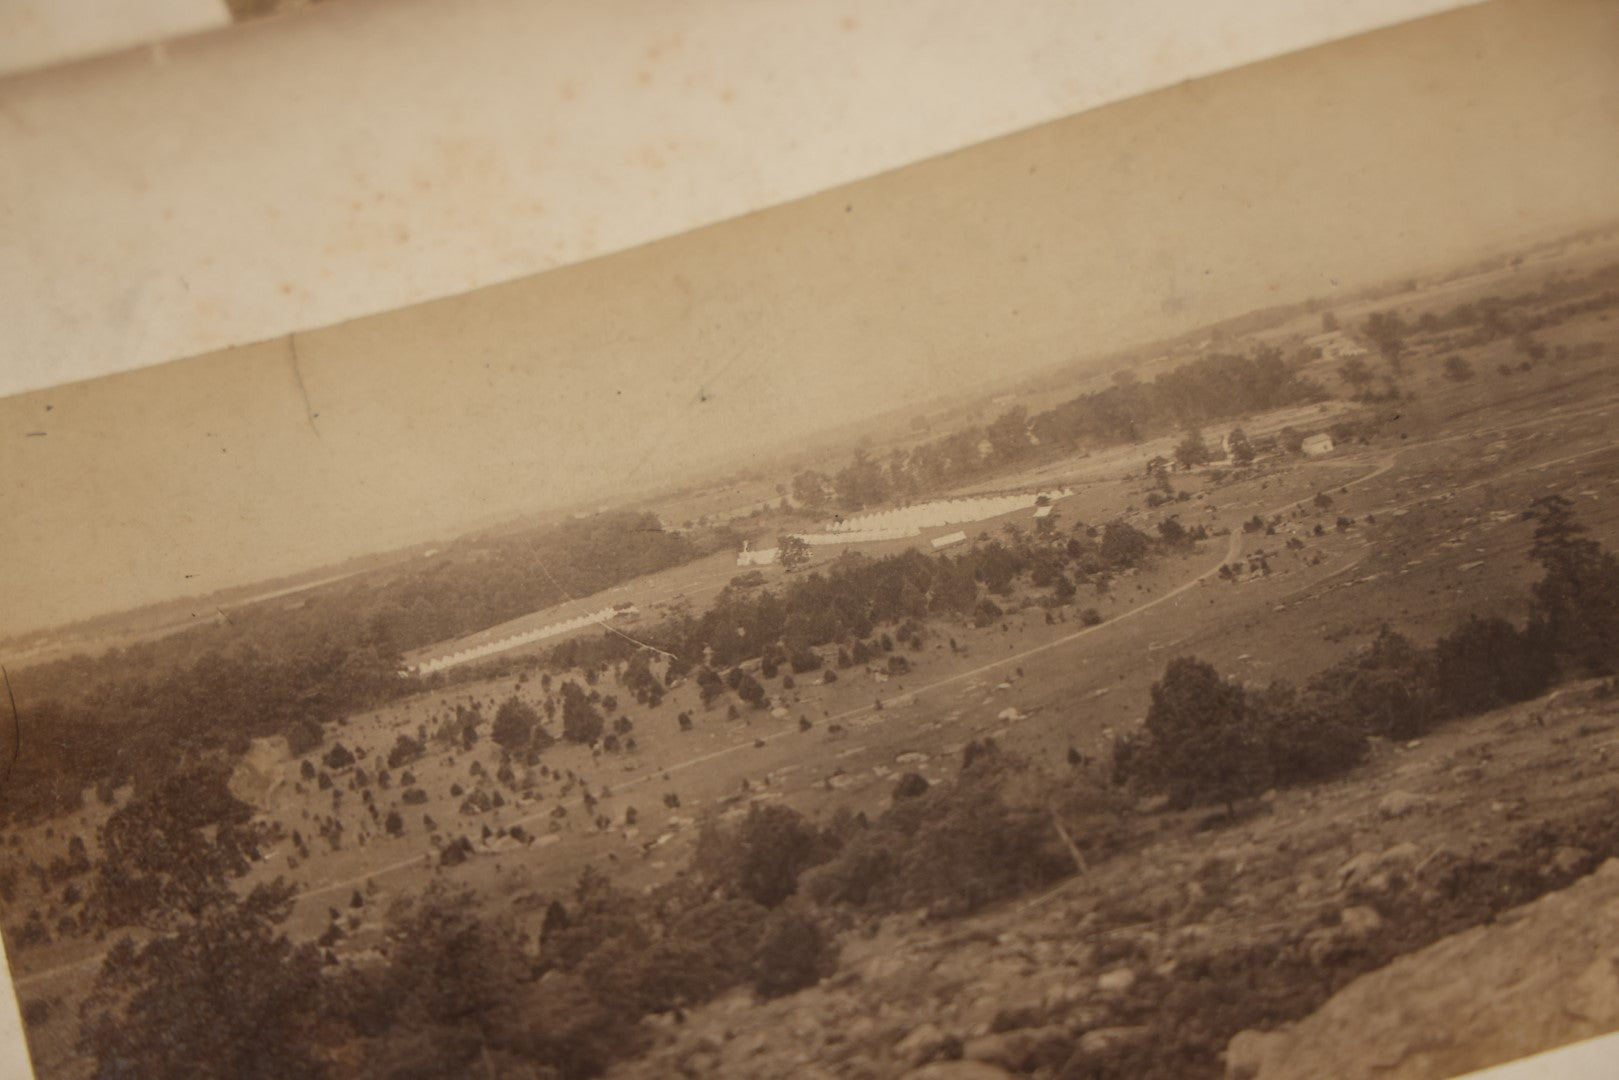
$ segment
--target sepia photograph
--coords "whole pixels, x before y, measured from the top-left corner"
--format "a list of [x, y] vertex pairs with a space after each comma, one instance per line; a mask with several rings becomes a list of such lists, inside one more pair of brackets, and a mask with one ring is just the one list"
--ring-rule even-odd
[[[210, 1], [202, 23], [162, 4], [191, 39], [126, 56], [0, 73], [0, 126], [33, 163], [89, 161], [93, 172], [166, 156], [190, 187], [171, 195], [157, 166], [136, 165], [150, 212], [122, 234], [65, 209], [96, 185], [31, 174], [42, 201], [0, 206], [0, 285], [15, 356], [49, 353], [59, 374], [0, 397], [0, 923], [26, 1065], [39, 1080], [362, 1078], [366, 1080], [1444, 1080], [1519, 1062], [1511, 1077], [1615, 1075], [1619, 959], [1619, 6], [1602, 0], [1497, 0], [1424, 15], [1035, 121], [997, 105], [951, 149], [901, 141], [867, 173], [804, 173], [721, 215], [683, 169], [674, 96], [705, 94], [716, 144], [739, 92], [704, 54], [747, 5], [708, 5], [703, 31], [663, 40], [618, 77], [666, 102], [635, 107], [666, 136], [624, 155], [622, 176], [547, 172], [545, 139], [515, 119], [552, 107], [523, 92], [494, 115], [457, 105], [457, 79], [530, 86], [518, 60], [423, 68], [419, 83], [446, 100], [434, 170], [411, 171], [394, 123], [345, 135], [343, 215], [326, 206], [320, 131], [385, 109], [363, 72], [412, 26], [443, 26], [444, 56], [475, 40], [501, 58], [564, 5]], [[205, 224], [162, 203], [242, 179], [226, 162], [280, 106], [246, 84], [298, 57], [355, 70], [352, 101], [317, 73], [288, 99], [310, 132], [304, 156], [259, 163], [307, 212]], [[530, 217], [475, 245], [444, 242], [482, 203], [567, 214], [570, 195], [612, 209], [542, 256]], [[217, 230], [242, 265], [109, 271], [131, 237]], [[203, 68], [242, 123], [175, 134], [152, 103], [196, 98]], [[26, 299], [35, 274], [94, 283], [115, 310]], [[678, 233], [644, 242], [658, 199], [706, 208]], [[818, 51], [886, 16], [829, 7]], [[556, 110], [609, 91], [557, 70]], [[566, 47], [583, 58], [617, 37], [605, 16]], [[319, 237], [320, 259], [278, 254], [275, 235]], [[389, 209], [391, 199], [431, 208], [426, 233]], [[127, 353], [130, 370], [91, 374], [96, 352]], [[500, 128], [521, 159], [472, 135]]]

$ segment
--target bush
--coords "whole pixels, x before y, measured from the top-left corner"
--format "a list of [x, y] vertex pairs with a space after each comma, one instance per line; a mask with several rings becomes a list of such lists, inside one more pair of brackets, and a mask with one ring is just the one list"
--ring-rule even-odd
[[1305, 689], [1321, 709], [1360, 732], [1395, 739], [1409, 739], [1425, 733], [1437, 718], [1438, 706], [1434, 692], [1433, 656], [1385, 626], [1370, 647], [1314, 676]]
[[401, 733], [396, 740], [394, 746], [390, 749], [387, 759], [388, 768], [397, 769], [422, 757], [425, 753], [425, 748], [421, 743], [407, 735]]
[[1202, 802], [1224, 802], [1230, 810], [1237, 799], [1262, 792], [1270, 779], [1267, 755], [1244, 690], [1223, 680], [1212, 666], [1189, 656], [1171, 660], [1162, 678], [1153, 685], [1144, 733], [1125, 754], [1123, 766], [1116, 752], [1115, 769], [1148, 789], [1168, 794], [1173, 805], [1186, 806]]
[[1581, 676], [1613, 675], [1619, 663], [1619, 559], [1583, 534], [1586, 529], [1574, 521], [1571, 502], [1557, 494], [1538, 500], [1529, 514], [1537, 520], [1531, 556], [1544, 567], [1544, 577], [1532, 587], [1531, 620], [1565, 666]]
[[896, 784], [893, 791], [893, 800], [898, 800], [916, 798], [926, 794], [930, 786], [926, 778], [915, 772], [906, 772]]
[[882, 911], [924, 909], [937, 918], [969, 914], [999, 900], [1025, 893], [1074, 872], [1075, 863], [1053, 827], [1053, 808], [1060, 809], [1077, 843], [1095, 855], [1112, 850], [1122, 836], [1121, 819], [1113, 800], [1093, 789], [1076, 789], [1082, 778], [1055, 781], [1000, 753], [991, 743], [975, 743], [971, 759], [956, 782], [936, 784], [917, 796], [898, 800], [874, 825], [837, 830], [843, 845], [834, 859], [804, 874], [804, 895], [821, 904], [846, 904]]
[[498, 708], [491, 730], [491, 737], [499, 746], [509, 751], [519, 750], [528, 744], [540, 720], [538, 712], [530, 705], [515, 696], [506, 699]]
[[754, 677], [746, 672], [739, 672], [739, 679], [735, 689], [738, 696], [742, 701], [755, 708], [764, 708], [768, 701], [765, 689]]
[[1274, 684], [1264, 692], [1250, 697], [1250, 706], [1262, 741], [1270, 784], [1279, 786], [1319, 781], [1342, 773], [1364, 760], [1368, 747], [1365, 733], [1340, 716], [1301, 700], [1290, 686]]
[[778, 905], [796, 892], [800, 873], [826, 860], [832, 853], [827, 839], [798, 812], [777, 804], [753, 804], [744, 820], [733, 830], [722, 830], [712, 825], [704, 827], [692, 863], [699, 873], [731, 895], [739, 895], [769, 909]]
[[1112, 521], [1104, 528], [1099, 551], [1100, 559], [1107, 569], [1126, 569], [1139, 566], [1151, 552], [1152, 543], [1148, 535], [1124, 521]]
[[808, 913], [793, 907], [776, 911], [766, 924], [753, 965], [753, 983], [758, 994], [765, 998], [775, 998], [806, 988], [833, 974], [837, 969], [838, 950], [834, 938]]
[[1474, 617], [1450, 634], [1439, 639], [1435, 646], [1435, 687], [1440, 707], [1453, 715], [1467, 715], [1484, 711], [1502, 704], [1527, 700], [1545, 692], [1554, 677], [1556, 659], [1546, 634], [1537, 627], [1522, 632], [1500, 618], [1481, 619]]
[[355, 759], [353, 754], [340, 742], [334, 744], [324, 757], [323, 761], [327, 768], [333, 771], [339, 771], [354, 764]]
[[563, 717], [563, 737], [570, 742], [585, 744], [593, 743], [601, 736], [604, 725], [602, 717], [589, 700], [585, 692], [573, 681], [562, 683], [561, 689]]

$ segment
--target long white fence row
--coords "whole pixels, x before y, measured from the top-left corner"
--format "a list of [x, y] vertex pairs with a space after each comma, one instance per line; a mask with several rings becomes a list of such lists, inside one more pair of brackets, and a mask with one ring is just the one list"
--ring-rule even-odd
[[1036, 506], [1041, 497], [1051, 500], [1066, 497], [1072, 493], [1068, 488], [1049, 491], [1025, 492], [994, 496], [968, 497], [940, 500], [865, 514], [828, 523], [825, 528], [830, 533], [847, 533], [898, 528], [917, 530], [984, 519]]
[[445, 655], [425, 659], [410, 666], [410, 670], [421, 677], [452, 667], [484, 658], [506, 650], [564, 634], [592, 624], [603, 624], [616, 617], [623, 617], [635, 613], [635, 608], [618, 608], [608, 607], [595, 612], [519, 633], [474, 646], [470, 646]]
[[[915, 537], [927, 528], [980, 520], [1038, 506], [1043, 498], [1048, 503], [1073, 494], [1070, 488], [1055, 490], [944, 500], [869, 514], [828, 524], [826, 533], [795, 534], [809, 546], [861, 543]], [[771, 565], [778, 560], [778, 548], [746, 549], [739, 553], [736, 564], [741, 567]], [[934, 548], [965, 540], [963, 533], [933, 541]]]

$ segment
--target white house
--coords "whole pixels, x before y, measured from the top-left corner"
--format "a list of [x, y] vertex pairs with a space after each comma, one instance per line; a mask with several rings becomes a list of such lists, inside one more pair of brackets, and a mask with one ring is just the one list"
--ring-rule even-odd
[[1334, 450], [1334, 443], [1330, 435], [1322, 432], [1305, 438], [1302, 443], [1302, 451], [1306, 454], [1312, 456], [1318, 456], [1330, 453]]

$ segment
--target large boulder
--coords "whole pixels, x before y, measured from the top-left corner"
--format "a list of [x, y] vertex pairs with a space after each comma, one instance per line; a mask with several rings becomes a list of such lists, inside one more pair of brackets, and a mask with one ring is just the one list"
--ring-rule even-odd
[[1589, 877], [1500, 916], [1495, 923], [1453, 935], [1354, 980], [1309, 1017], [1275, 1033], [1242, 1032], [1232, 1039], [1226, 1054], [1230, 1080], [1304, 1080], [1327, 1076], [1350, 1080], [1440, 1080], [1619, 1029], [1619, 860], [1609, 860]]

